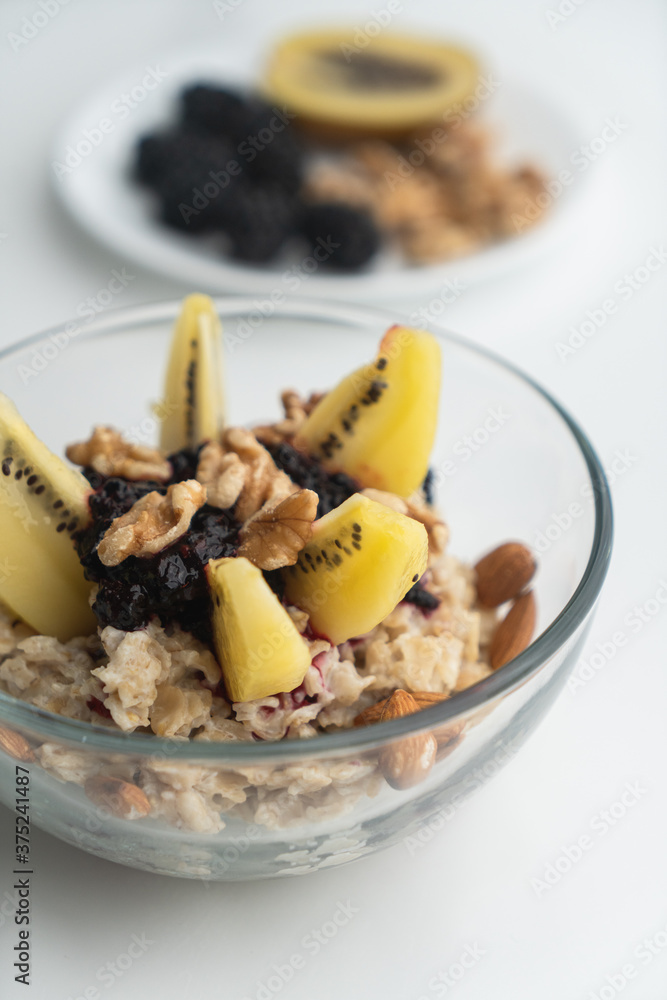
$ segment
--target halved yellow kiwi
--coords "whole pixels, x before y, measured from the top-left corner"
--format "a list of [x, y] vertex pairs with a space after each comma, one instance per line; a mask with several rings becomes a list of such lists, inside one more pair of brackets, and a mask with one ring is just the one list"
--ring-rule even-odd
[[478, 82], [479, 70], [476, 59], [464, 49], [417, 38], [380, 31], [372, 37], [364, 28], [322, 30], [290, 36], [278, 45], [270, 61], [263, 90], [271, 100], [283, 105], [297, 116], [301, 124], [326, 132], [345, 134], [395, 137], [442, 120], [473, 93]]

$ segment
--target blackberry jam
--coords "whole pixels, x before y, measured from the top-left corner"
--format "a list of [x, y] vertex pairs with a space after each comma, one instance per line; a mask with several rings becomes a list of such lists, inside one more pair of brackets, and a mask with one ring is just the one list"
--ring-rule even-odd
[[130, 482], [117, 477], [106, 478], [90, 470], [84, 470], [95, 491], [88, 500], [92, 517], [89, 525], [75, 536], [76, 547], [87, 578], [100, 585], [93, 609], [101, 627], [111, 625], [124, 631], [132, 631], [146, 627], [152, 617], [157, 616], [164, 627], [174, 622], [204, 641], [210, 641], [208, 589], [205, 568], [209, 560], [236, 554], [240, 524], [229, 511], [205, 505], [193, 516], [187, 533], [171, 545], [153, 556], [143, 557], [130, 556], [117, 566], [109, 567], [102, 564], [97, 555], [97, 546], [114, 519], [126, 513], [138, 499], [152, 491], [165, 495], [169, 484], [193, 477], [197, 462], [197, 452], [182, 451], [170, 457], [174, 474], [169, 483], [146, 481]]
[[297, 450], [285, 442], [266, 446], [278, 468], [285, 472], [300, 488], [312, 490], [318, 494], [319, 500], [317, 514], [318, 518], [337, 507], [359, 490], [359, 485], [355, 480], [343, 473], [329, 473], [314, 459]]

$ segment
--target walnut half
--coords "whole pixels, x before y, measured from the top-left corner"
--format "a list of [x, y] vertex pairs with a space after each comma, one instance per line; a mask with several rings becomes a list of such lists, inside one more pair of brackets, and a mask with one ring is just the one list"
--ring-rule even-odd
[[128, 512], [114, 520], [100, 541], [97, 552], [101, 562], [108, 567], [117, 565], [129, 556], [146, 556], [154, 554], [171, 544], [187, 532], [192, 518], [198, 509], [205, 504], [207, 496], [206, 488], [195, 480], [187, 480], [170, 486], [165, 497], [157, 492], [148, 493], [135, 502]]
[[240, 521], [244, 521], [257, 512], [266, 502], [284, 498], [298, 489], [285, 473], [278, 469], [269, 453], [256, 438], [252, 432], [245, 429], [232, 427], [225, 430], [223, 437], [223, 445], [227, 451], [235, 453], [246, 468], [244, 483], [236, 503], [235, 516]]
[[118, 476], [130, 480], [140, 480], [144, 479], [161, 481], [170, 478], [172, 471], [170, 464], [157, 449], [125, 441], [119, 432], [110, 427], [96, 426], [89, 441], [72, 444], [66, 450], [67, 457], [75, 464], [91, 467], [104, 476]]
[[206, 444], [200, 452], [196, 475], [197, 480], [207, 488], [208, 503], [223, 510], [232, 507], [236, 502], [245, 483], [246, 475], [246, 469], [238, 455], [233, 452], [227, 453], [219, 443], [213, 441]]
[[266, 448], [258, 441], [253, 432], [239, 427], [230, 427], [224, 431], [222, 443], [212, 442], [206, 445], [200, 454], [196, 477], [208, 489], [208, 502], [215, 506], [227, 509], [235, 504], [235, 517], [242, 523], [254, 514], [267, 502], [282, 499], [298, 489], [285, 473], [278, 469]]
[[239, 536], [241, 544], [237, 554], [248, 559], [261, 569], [271, 570], [294, 564], [300, 551], [308, 542], [312, 534], [312, 523], [317, 516], [318, 496], [314, 491], [303, 489], [290, 495], [281, 501], [269, 501], [243, 525]]

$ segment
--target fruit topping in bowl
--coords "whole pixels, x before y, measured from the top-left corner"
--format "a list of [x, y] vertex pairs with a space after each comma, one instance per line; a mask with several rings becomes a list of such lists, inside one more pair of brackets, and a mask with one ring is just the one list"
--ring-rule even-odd
[[[39, 707], [98, 725], [203, 741], [298, 739], [418, 711], [482, 679], [527, 647], [535, 625], [535, 603], [529, 587], [536, 563], [521, 543], [508, 543], [480, 560], [475, 571], [446, 553], [448, 530], [434, 506], [428, 464], [436, 429], [441, 362], [439, 341], [427, 332], [394, 325], [382, 338], [375, 358], [327, 392], [301, 397], [294, 389], [283, 393], [284, 419], [249, 430], [224, 423], [220, 326], [212, 302], [204, 295], [189, 296], [176, 323], [168, 360], [159, 448], [132, 444], [110, 427], [96, 426], [88, 440], [68, 446], [67, 456], [84, 469], [80, 475], [35, 437], [7, 398], [0, 395], [0, 553], [12, 570], [0, 578], [0, 689]], [[386, 779], [396, 788], [412, 783], [391, 762]], [[498, 625], [498, 607], [510, 607]]]

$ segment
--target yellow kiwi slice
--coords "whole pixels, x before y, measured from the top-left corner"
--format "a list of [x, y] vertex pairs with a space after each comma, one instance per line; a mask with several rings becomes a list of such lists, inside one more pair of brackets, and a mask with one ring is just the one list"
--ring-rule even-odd
[[209, 562], [206, 567], [212, 603], [212, 619], [215, 649], [222, 669], [226, 690], [233, 702], [250, 701], [293, 690], [301, 684], [311, 662], [309, 648], [259, 569], [243, 557], [223, 557]]
[[390, 613], [425, 571], [428, 557], [428, 539], [424, 525], [360, 494], [356, 494], [313, 524], [312, 539], [299, 554], [296, 564], [283, 570], [286, 599], [308, 613], [312, 628], [336, 645], [370, 631]]
[[91, 586], [86, 580], [72, 540], [72, 534], [86, 525], [89, 515], [87, 499], [92, 489], [86, 479], [49, 450], [25, 423], [10, 400], [0, 392], [0, 600], [38, 632], [66, 641], [76, 636], [92, 634], [97, 624], [88, 602]]
[[359, 28], [316, 31], [290, 36], [278, 45], [270, 61], [263, 88], [269, 99], [297, 115], [302, 124], [334, 133], [396, 137], [415, 129], [447, 120], [447, 114], [472, 95], [478, 83], [479, 71], [476, 59], [464, 49], [423, 39], [381, 31], [373, 36]]
[[361, 485], [391, 492], [406, 497], [419, 487], [426, 474], [436, 432], [441, 372], [440, 346], [435, 336], [428, 332], [395, 325], [389, 329], [381, 341], [375, 361], [350, 374], [322, 398], [301, 427], [295, 439], [296, 447], [317, 458], [329, 472], [342, 471], [356, 479]]
[[222, 429], [224, 412], [224, 401], [222, 383], [221, 324], [211, 299], [204, 294], [192, 294], [185, 299], [173, 332], [166, 375], [164, 397], [161, 405], [162, 415], [160, 442], [161, 449], [168, 454], [187, 448], [193, 448], [207, 440], [216, 439]]

